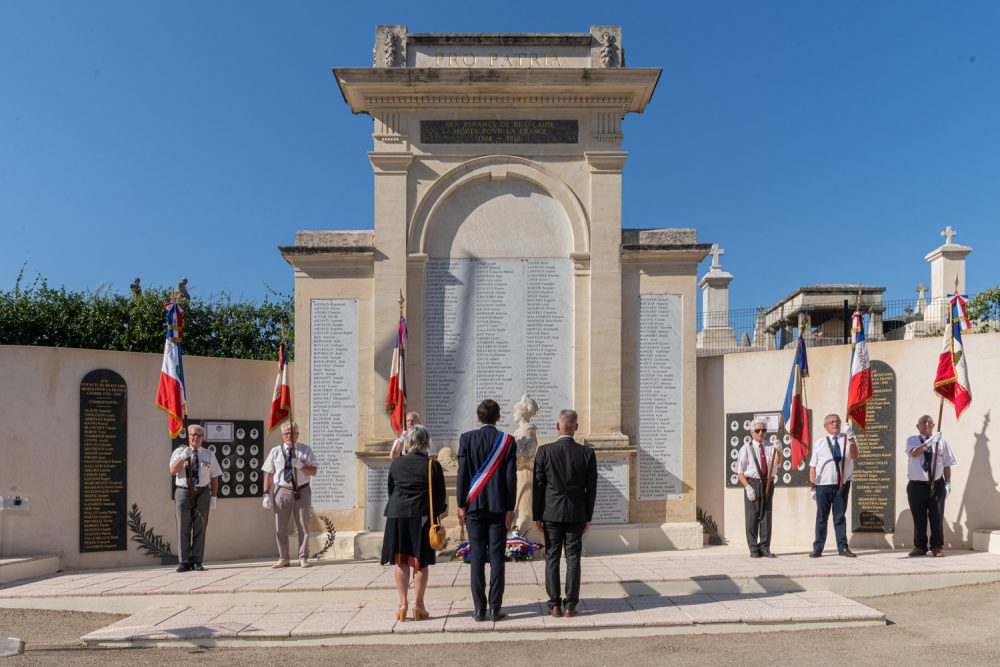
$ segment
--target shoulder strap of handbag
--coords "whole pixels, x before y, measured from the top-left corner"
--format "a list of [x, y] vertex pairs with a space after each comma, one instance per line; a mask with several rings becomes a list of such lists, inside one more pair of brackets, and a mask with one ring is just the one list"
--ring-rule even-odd
[[433, 497], [433, 488], [432, 467], [433, 461], [428, 456], [428, 480], [429, 502], [429, 510], [431, 527], [437, 524], [434, 510]]

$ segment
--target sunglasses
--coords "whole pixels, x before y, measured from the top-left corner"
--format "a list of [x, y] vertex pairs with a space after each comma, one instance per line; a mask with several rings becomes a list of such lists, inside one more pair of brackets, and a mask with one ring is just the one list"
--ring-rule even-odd
[[752, 433], [765, 433], [768, 431], [765, 429], [753, 429]]

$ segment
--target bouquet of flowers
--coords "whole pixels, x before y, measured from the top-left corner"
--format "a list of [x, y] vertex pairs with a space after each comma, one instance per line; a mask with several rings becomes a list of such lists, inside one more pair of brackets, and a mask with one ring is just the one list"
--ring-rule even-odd
[[[511, 562], [520, 561], [531, 561], [535, 553], [544, 547], [540, 544], [532, 542], [523, 537], [517, 526], [513, 526], [506, 540], [505, 555], [505, 561]], [[450, 560], [461, 560], [467, 564], [471, 561], [471, 549], [468, 541], [462, 541], [457, 547]], [[464, 526], [461, 533], [464, 539]]]

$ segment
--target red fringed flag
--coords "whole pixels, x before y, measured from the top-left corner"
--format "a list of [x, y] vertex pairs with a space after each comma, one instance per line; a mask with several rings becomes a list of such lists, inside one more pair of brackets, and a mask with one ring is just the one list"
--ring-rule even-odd
[[946, 327], [943, 348], [940, 355], [934, 385], [934, 391], [954, 406], [957, 420], [972, 402], [971, 390], [968, 378], [967, 365], [962, 342], [961, 333], [971, 329], [966, 312], [966, 302], [959, 294], [955, 294], [950, 300], [949, 326]]
[[168, 414], [168, 433], [171, 438], [176, 438], [182, 429], [186, 415], [186, 400], [181, 347], [183, 310], [178, 303], [170, 302], [164, 304], [167, 311], [167, 326], [164, 353], [156, 399], [156, 405]]
[[289, 417], [291, 406], [291, 393], [289, 381], [286, 343], [283, 339], [279, 344], [278, 357], [278, 373], [275, 383], [271, 406], [268, 430], [272, 431]]
[[849, 420], [855, 424], [859, 430], [864, 431], [866, 423], [866, 405], [873, 393], [871, 368], [864, 328], [864, 319], [857, 309], [852, 316], [852, 344], [851, 373], [848, 391], [848, 403], [847, 412]]
[[808, 420], [808, 412], [806, 404], [804, 379], [808, 376], [808, 368], [805, 342], [800, 335], [797, 340], [796, 351], [787, 388], [782, 414], [786, 430], [792, 441], [791, 446], [791, 456], [793, 469], [797, 469], [801, 462], [808, 457], [810, 440]]
[[386, 402], [386, 407], [390, 412], [392, 426], [397, 433], [401, 433], [405, 425], [406, 399], [405, 364], [405, 352], [407, 336], [407, 331], [405, 318], [400, 316], [391, 366], [388, 391]]

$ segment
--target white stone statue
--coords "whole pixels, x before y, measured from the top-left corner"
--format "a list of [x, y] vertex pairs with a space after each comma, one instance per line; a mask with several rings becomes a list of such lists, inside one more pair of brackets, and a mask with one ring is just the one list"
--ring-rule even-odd
[[532, 515], [532, 488], [534, 459], [537, 446], [536, 427], [529, 422], [538, 413], [538, 404], [526, 394], [514, 405], [512, 416], [519, 426], [514, 434], [517, 459], [517, 496], [514, 522], [523, 536], [533, 527]]

